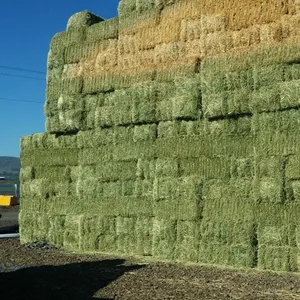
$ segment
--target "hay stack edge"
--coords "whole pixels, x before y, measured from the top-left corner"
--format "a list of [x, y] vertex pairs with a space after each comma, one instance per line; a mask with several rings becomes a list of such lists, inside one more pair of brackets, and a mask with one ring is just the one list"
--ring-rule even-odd
[[122, 0], [119, 5], [119, 16], [106, 21], [86, 11], [71, 16], [66, 31], [55, 35], [51, 42], [48, 58], [47, 89], [45, 106], [46, 132], [21, 138], [21, 199], [20, 230], [22, 243], [44, 240], [72, 251], [87, 253], [99, 252], [120, 255], [151, 256], [158, 260], [169, 260], [287, 271], [300, 271], [300, 25], [300, 0], [233, 0], [229, 1], [171, 0]]

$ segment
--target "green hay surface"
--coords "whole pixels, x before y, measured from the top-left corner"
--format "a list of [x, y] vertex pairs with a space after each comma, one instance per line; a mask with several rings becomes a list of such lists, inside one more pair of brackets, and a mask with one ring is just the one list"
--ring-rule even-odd
[[228, 93], [228, 95], [227, 100], [223, 105], [227, 102], [227, 111], [228, 115], [235, 115], [246, 114], [250, 112], [251, 93], [245, 89], [238, 89], [236, 90]]
[[231, 177], [236, 178], [253, 178], [255, 174], [255, 169], [253, 161], [254, 160], [250, 157], [251, 158], [239, 158], [241, 159], [232, 158], [230, 169], [230, 173]]
[[198, 247], [200, 238], [199, 227], [200, 222], [194, 221], [184, 221], [178, 220], [177, 225], [177, 236], [175, 254], [175, 258], [181, 261], [197, 262], [198, 258]]
[[156, 179], [153, 186], [154, 190], [153, 194], [155, 202], [154, 203], [154, 214], [158, 217], [164, 219], [168, 219], [195, 220], [201, 216], [203, 207], [202, 194], [202, 181], [195, 177], [187, 177], [178, 179], [172, 178], [164, 178]]
[[221, 180], [208, 180], [204, 182], [203, 189], [203, 199], [204, 203], [203, 212], [203, 219], [207, 218], [212, 221], [215, 220], [227, 220], [229, 217], [236, 222], [252, 222], [254, 217], [253, 215], [254, 203], [252, 197], [252, 179], [241, 179]]
[[255, 113], [264, 112], [276, 111], [280, 109], [281, 108], [280, 93], [279, 88], [276, 86], [272, 86], [268, 87], [263, 87], [258, 90], [253, 92], [251, 96], [249, 105], [250, 107], [251, 112]]
[[66, 48], [64, 52], [64, 60], [65, 64], [68, 64], [77, 63], [83, 59], [87, 58], [93, 54], [99, 49], [101, 45], [99, 41], [92, 41], [90, 42], [86, 42], [82, 44], [71, 45], [67, 47]]
[[149, 72], [145, 72], [134, 75], [129, 75], [125, 76], [121, 75], [105, 75], [89, 77], [84, 77], [83, 90], [83, 94], [90, 94], [100, 92], [106, 92], [111, 91], [117, 89], [127, 88], [137, 83], [153, 81], [154, 77], [154, 72], [150, 71]]
[[202, 100], [203, 111], [204, 117], [208, 118], [211, 117], [224, 116], [228, 114], [228, 101], [229, 103], [228, 96], [228, 92], [222, 92], [220, 93], [203, 93]]
[[296, 271], [297, 265], [295, 265], [295, 250], [291, 247], [286, 247], [266, 246], [262, 246], [258, 248], [258, 268], [261, 269], [269, 269], [277, 271]]
[[99, 23], [93, 25], [88, 28], [86, 32], [86, 38], [87, 42], [94, 41], [102, 40], [111, 39], [117, 38], [119, 33], [119, 21], [118, 17], [114, 17], [116, 18], [109, 19]]
[[296, 61], [292, 62], [291, 62], [285, 65], [284, 74], [285, 78], [285, 81], [298, 80], [300, 79], [300, 64]]
[[117, 247], [115, 251], [125, 254], [130, 254], [134, 253], [134, 249], [136, 244], [135, 227], [135, 222], [136, 222], [135, 218], [116, 217], [116, 227]]
[[179, 164], [177, 160], [169, 159], [157, 159], [156, 162], [155, 175], [157, 178], [168, 177], [179, 177], [180, 173], [179, 172]]
[[62, 51], [66, 47], [70, 45], [78, 44], [78, 43], [82, 44], [85, 41], [86, 37], [86, 32], [85, 28], [72, 28], [72, 29], [62, 32], [55, 34], [50, 43], [50, 49], [53, 50], [57, 50]]
[[164, 220], [155, 218], [153, 221], [153, 255], [159, 258], [171, 259], [174, 258], [176, 250], [176, 241], [177, 221], [173, 220]]
[[120, 1], [118, 7], [118, 15], [121, 17], [127, 17], [132, 13], [136, 11], [136, 0], [127, 0], [125, 1]]
[[200, 135], [204, 133], [204, 123], [202, 120], [194, 121], [186, 121], [182, 120], [180, 123], [179, 130], [179, 135], [182, 136], [195, 136]]
[[67, 25], [67, 30], [69, 30], [75, 28], [88, 27], [96, 23], [98, 23], [104, 21], [102, 18], [89, 12], [86, 9], [85, 11], [79, 12], [72, 15], [69, 19]]
[[83, 131], [78, 132], [77, 137], [77, 145], [79, 149], [88, 148], [98, 148], [99, 146], [108, 145], [112, 144], [114, 140], [114, 130], [110, 128], [104, 129], [98, 128], [93, 130]]
[[139, 255], [148, 256], [152, 255], [153, 248], [152, 246], [153, 238], [153, 234], [152, 230], [153, 226], [153, 218], [138, 217], [136, 220], [135, 229], [136, 242], [136, 246], [135, 253]]
[[156, 167], [156, 162], [154, 159], [150, 160], [142, 159], [138, 159], [137, 164], [137, 172], [136, 174], [138, 178], [143, 179], [152, 179], [155, 177]]
[[193, 78], [177, 78], [175, 82], [176, 91], [175, 95], [172, 99], [173, 107], [173, 119], [182, 118], [193, 118], [197, 119], [202, 115], [201, 110], [201, 101], [202, 103], [200, 84], [198, 80]]
[[157, 132], [158, 138], [170, 138], [175, 136], [178, 134], [179, 130], [180, 123], [176, 121], [167, 121], [165, 122], [160, 122], [158, 125]]
[[78, 153], [77, 149], [52, 149], [48, 150], [44, 149], [37, 149], [39, 150], [25, 151], [21, 152], [22, 167], [31, 166], [66, 166], [66, 165], [70, 166], [74, 166], [78, 164]]
[[262, 67], [256, 66], [253, 71], [254, 85], [254, 89], [257, 90], [261, 88], [262, 87], [273, 85], [280, 82], [284, 81], [284, 65], [278, 64], [269, 66], [265, 67]]
[[73, 250], [77, 250], [79, 247], [79, 240], [80, 234], [79, 236], [80, 228], [80, 221], [81, 217], [77, 215], [66, 215], [64, 226], [63, 239], [63, 245], [66, 249]]
[[152, 141], [156, 139], [157, 131], [157, 126], [156, 124], [152, 124], [150, 125], [145, 125], [135, 126], [134, 129], [133, 140], [134, 142], [145, 141], [151, 140]]
[[202, 157], [194, 158], [180, 159], [179, 164], [180, 174], [183, 176], [199, 176], [200, 178], [207, 179], [230, 178], [230, 162], [227, 158], [223, 157], [210, 158]]
[[280, 104], [282, 108], [295, 108], [299, 107], [300, 103], [299, 93], [300, 91], [300, 83], [297, 79], [293, 81], [287, 82], [282, 83], [279, 87], [280, 91]]

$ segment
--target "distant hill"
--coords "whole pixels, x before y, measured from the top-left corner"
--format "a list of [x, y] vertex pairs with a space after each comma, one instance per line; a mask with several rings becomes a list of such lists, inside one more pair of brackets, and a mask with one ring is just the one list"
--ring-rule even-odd
[[20, 168], [20, 158], [14, 157], [8, 157], [0, 156], [0, 176], [4, 176], [8, 178], [9, 179], [17, 178], [19, 176]]

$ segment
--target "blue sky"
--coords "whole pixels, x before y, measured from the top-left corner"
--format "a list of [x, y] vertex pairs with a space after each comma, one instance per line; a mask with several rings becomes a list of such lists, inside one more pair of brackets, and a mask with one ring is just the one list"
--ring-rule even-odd
[[[1, 38], [0, 57], [0, 110], [1, 114], [0, 121], [0, 156], [14, 156], [18, 157], [20, 153], [19, 145], [21, 136], [25, 136], [40, 132], [45, 132], [45, 120], [43, 112], [43, 106], [45, 99], [45, 75], [36, 73], [26, 73], [4, 68], [5, 66], [46, 72], [46, 64], [50, 41], [54, 34], [58, 32], [64, 31], [69, 17], [73, 14], [80, 11], [87, 10], [101, 16], [106, 19], [116, 16], [119, 0], [75, 0], [71, 1], [61, 0], [42, 1], [34, 0], [14, 0], [10, 1], [1, 1], [0, 8], [0, 34]], [[3, 74], [18, 75], [39, 78], [39, 80], [14, 77]], [[17, 99], [41, 103], [18, 102], [10, 100], [5, 100], [2, 98]]]

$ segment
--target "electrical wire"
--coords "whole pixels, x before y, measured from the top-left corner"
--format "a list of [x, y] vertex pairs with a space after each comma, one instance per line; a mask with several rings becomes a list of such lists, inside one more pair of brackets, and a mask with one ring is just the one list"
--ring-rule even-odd
[[13, 70], [23, 72], [33, 73], [46, 75], [45, 74], [47, 73], [45, 72], [35, 70], [22, 68], [9, 66], [4, 65], [0, 65], [0, 68], [5, 69]]
[[38, 80], [45, 81], [45, 78], [41, 78], [28, 76], [18, 75], [6, 73], [1, 73], [0, 71], [0, 76], [5, 76], [12, 77], [23, 78], [27, 79]]
[[31, 103], [40, 104], [44, 104], [44, 102], [37, 101], [33, 101], [22, 99], [16, 99], [12, 98], [0, 97], [0, 101], [16, 102]]

